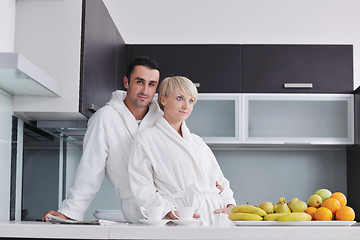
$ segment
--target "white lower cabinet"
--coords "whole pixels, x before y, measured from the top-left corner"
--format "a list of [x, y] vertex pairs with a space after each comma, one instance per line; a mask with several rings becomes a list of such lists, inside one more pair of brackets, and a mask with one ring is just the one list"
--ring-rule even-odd
[[242, 142], [246, 144], [332, 144], [338, 145], [345, 144], [353, 144], [354, 140], [354, 106], [352, 94], [243, 94], [242, 117]]
[[306, 145], [311, 144], [334, 145], [354, 144], [354, 106], [352, 94], [199, 94], [199, 98], [190, 117], [186, 122], [191, 131], [202, 137], [208, 144], [242, 144], [246, 145], [261, 144], [295, 144]]
[[240, 143], [240, 128], [241, 124], [240, 119], [241, 94], [205, 94], [200, 94], [190, 117], [186, 121], [187, 126], [189, 127], [190, 131], [200, 136], [208, 143]]

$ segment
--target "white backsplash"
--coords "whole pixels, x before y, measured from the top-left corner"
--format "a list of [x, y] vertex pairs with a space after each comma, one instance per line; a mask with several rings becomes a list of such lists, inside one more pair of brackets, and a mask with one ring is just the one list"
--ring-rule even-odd
[[248, 204], [256, 205], [263, 201], [277, 202], [280, 197], [284, 197], [289, 201], [293, 198], [297, 197], [301, 200], [307, 202], [309, 196], [317, 190], [321, 188], [326, 188], [332, 191], [340, 191], [346, 194], [347, 179], [346, 168], [346, 148], [338, 149], [334, 148], [334, 150], [319, 150], [314, 149], [300, 150], [247, 150], [225, 151], [213, 151], [225, 176], [230, 182], [237, 204]]

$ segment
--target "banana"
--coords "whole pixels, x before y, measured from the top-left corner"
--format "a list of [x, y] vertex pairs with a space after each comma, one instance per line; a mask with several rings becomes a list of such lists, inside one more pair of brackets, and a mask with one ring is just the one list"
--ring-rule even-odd
[[286, 221], [311, 221], [312, 219], [311, 215], [310, 215], [306, 213], [301, 213], [297, 212], [295, 213], [290, 213], [282, 215], [277, 218], [277, 221], [285, 222]]
[[230, 214], [229, 214], [228, 218], [233, 221], [243, 221], [241, 220], [248, 221], [258, 221], [263, 220], [263, 217], [260, 216], [256, 214], [248, 213], [232, 213]]
[[250, 205], [239, 205], [234, 207], [231, 210], [232, 213], [250, 213], [258, 215], [262, 217], [268, 214], [262, 209], [258, 207]]
[[287, 213], [272, 213], [274, 214], [269, 214], [265, 216], [264, 215], [264, 220], [267, 221], [277, 221], [277, 218], [286, 214], [289, 214]]

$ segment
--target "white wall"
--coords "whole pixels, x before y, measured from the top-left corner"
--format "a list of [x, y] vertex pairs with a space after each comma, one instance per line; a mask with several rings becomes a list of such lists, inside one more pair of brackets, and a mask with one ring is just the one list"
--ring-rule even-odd
[[195, 0], [170, 1], [166, 0], [144, 0], [140, 1], [122, 0], [104, 0], [122, 36], [127, 44], [174, 44], [181, 43], [188, 44], [192, 43], [201, 44], [286, 44], [354, 44], [354, 64], [355, 68], [354, 89], [360, 85], [360, 23], [360, 1], [356, 0], [270, 0]]
[[[86, 119], [78, 113], [79, 103], [80, 56], [81, 34], [82, 0], [42, 1], [44, 0], [16, 0], [15, 51], [21, 54], [56, 80], [62, 84], [62, 97], [36, 97], [16, 96], [14, 99], [14, 112], [30, 112], [26, 115], [29, 119], [46, 118], [46, 120], [75, 119]], [[37, 116], [30, 113], [35, 112]]]
[[[11, 143], [12, 121], [12, 115], [13, 101], [12, 96], [0, 90], [0, 161], [0, 221], [9, 220], [10, 200], [10, 186], [11, 152]], [[0, 52], [12, 52], [14, 48], [14, 39], [15, 17], [15, 0], [2, 0], [0, 3]]]
[[15, 21], [15, 0], [1, 0], [0, 5], [0, 33], [1, 31], [0, 38], [0, 52], [12, 52], [14, 48], [14, 43]]

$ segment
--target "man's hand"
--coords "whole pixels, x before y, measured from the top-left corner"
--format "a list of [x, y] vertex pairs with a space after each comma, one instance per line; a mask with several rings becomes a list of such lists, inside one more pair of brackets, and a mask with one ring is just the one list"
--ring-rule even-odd
[[61, 213], [53, 210], [48, 210], [50, 211], [46, 212], [42, 218], [42, 221], [47, 221], [45, 220], [49, 218], [48, 217], [47, 215], [49, 214], [60, 218], [67, 219], [65, 220], [70, 219]]
[[217, 214], [224, 213], [228, 215], [231, 213], [231, 209], [235, 206], [233, 204], [229, 204], [226, 208], [220, 209], [213, 210], [215, 211], [213, 212]]
[[[174, 213], [175, 212], [176, 216], [174, 215], [171, 211], [166, 214], [165, 217], [165, 218], [170, 219], [176, 220], [179, 218], [175, 217], [178, 216], [179, 216], [178, 210], [177, 212], [175, 209]], [[193, 218], [200, 218], [200, 215], [195, 213], [193, 214]]]

